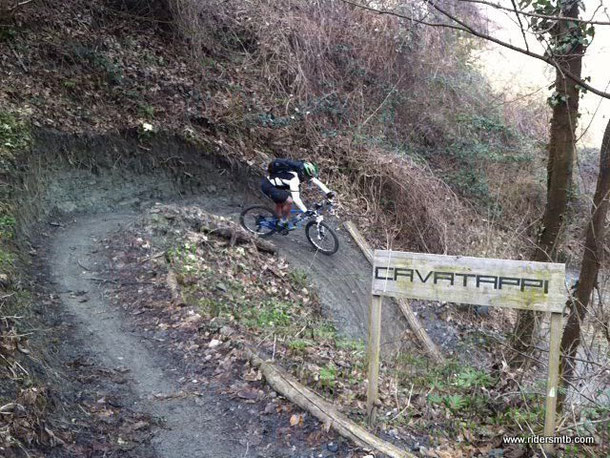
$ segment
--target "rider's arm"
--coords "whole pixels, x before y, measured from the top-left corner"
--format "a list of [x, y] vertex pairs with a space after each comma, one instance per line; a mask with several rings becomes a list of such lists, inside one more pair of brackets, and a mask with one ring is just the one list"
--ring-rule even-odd
[[288, 182], [289, 187], [293, 201], [298, 208], [303, 212], [307, 212], [307, 208], [302, 201], [300, 197], [300, 181], [297, 174], [295, 173], [293, 178], [290, 180]]
[[325, 195], [331, 192], [321, 181], [314, 177], [309, 180], [318, 187]]

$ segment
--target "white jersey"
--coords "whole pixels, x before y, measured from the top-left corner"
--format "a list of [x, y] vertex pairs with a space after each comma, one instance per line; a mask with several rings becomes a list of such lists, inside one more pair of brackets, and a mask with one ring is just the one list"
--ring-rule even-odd
[[[296, 172], [282, 172], [280, 176], [276, 176], [273, 178], [267, 177], [270, 182], [276, 187], [281, 188], [288, 189], [295, 204], [301, 211], [306, 212], [307, 208], [302, 201], [300, 197], [300, 186], [301, 182]], [[323, 193], [328, 194], [330, 191], [321, 181], [314, 177], [309, 180], [318, 187]]]

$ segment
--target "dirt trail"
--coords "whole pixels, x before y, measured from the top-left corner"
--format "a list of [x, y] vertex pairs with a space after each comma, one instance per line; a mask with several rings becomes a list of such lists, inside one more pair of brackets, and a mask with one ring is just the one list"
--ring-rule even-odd
[[[180, 195], [181, 189], [170, 177], [136, 174], [120, 169], [91, 174], [83, 170], [50, 171], [45, 186], [35, 197], [47, 214], [70, 222], [55, 228], [43, 247], [49, 254], [41, 261], [53, 280], [53, 288], [61, 300], [61, 307], [71, 325], [70, 334], [62, 337], [68, 350], [67, 358], [91, 358], [99, 366], [118, 371], [127, 382], [121, 389], [121, 402], [132, 411], [163, 420], [164, 426], [153, 430], [152, 448], [145, 443], [128, 452], [127, 456], [193, 457], [278, 456], [326, 456], [326, 450], [314, 451], [303, 442], [303, 454], [285, 448], [287, 444], [275, 444], [271, 430], [278, 427], [237, 401], [225, 398], [207, 387], [198, 387], [196, 396], [176, 398], [155, 395], [177, 393], [184, 389], [179, 361], [162, 351], [157, 344], [146, 339], [127, 314], [107, 293], [108, 285], [100, 281], [110, 264], [103, 254], [103, 238], [121, 236], [121, 229], [135, 219], [142, 210], [155, 202], [179, 199], [181, 203], [199, 205], [205, 210], [237, 220], [242, 208], [262, 201], [246, 182], [227, 182], [222, 175], [225, 171], [210, 163], [200, 162], [203, 184], [198, 190], [199, 196], [186, 198]], [[359, 249], [340, 226], [340, 221], [332, 221], [340, 236], [340, 251], [329, 257], [316, 253], [306, 240], [302, 229], [284, 237], [276, 235], [271, 239], [293, 266], [305, 271], [319, 292], [323, 309], [340, 333], [352, 338], [367, 339], [370, 267]], [[394, 344], [407, 326], [393, 306], [384, 307], [384, 344]], [[262, 433], [270, 442], [257, 448]]]
[[49, 263], [60, 293], [63, 303], [75, 317], [77, 322], [75, 337], [87, 344], [101, 364], [109, 368], [124, 368], [129, 370], [128, 377], [135, 395], [132, 408], [165, 420], [165, 426], [158, 431], [153, 440], [153, 445], [158, 455], [164, 457], [226, 457], [245, 456], [246, 447], [233, 438], [240, 437], [225, 407], [218, 403], [211, 394], [201, 393], [195, 398], [156, 400], [155, 395], [176, 393], [180, 391], [179, 383], [169, 374], [164, 361], [149, 350], [140, 338], [129, 329], [129, 322], [116, 307], [112, 307], [99, 282], [93, 279], [103, 267], [104, 259], [98, 254], [99, 240], [118, 229], [132, 218], [131, 214], [116, 213], [109, 215], [98, 215], [84, 218], [62, 230], [53, 241]]
[[[57, 292], [66, 311], [73, 317], [73, 334], [68, 339], [85, 344], [74, 351], [77, 357], [84, 355], [94, 358], [97, 365], [125, 374], [129, 393], [122, 400], [130, 410], [163, 420], [163, 427], [155, 430], [151, 444], [155, 456], [171, 457], [296, 456], [282, 445], [261, 450], [250, 445], [242, 422], [259, 422], [255, 415], [245, 420], [236, 416], [234, 403], [219, 398], [212, 390], [199, 389], [196, 396], [176, 398], [165, 396], [182, 392], [183, 386], [178, 379], [180, 375], [178, 365], [155, 349], [155, 344], [145, 340], [139, 330], [134, 329], [129, 316], [107, 294], [102, 280], [110, 261], [101, 254], [103, 238], [120, 236], [122, 229], [135, 219], [139, 213], [123, 209], [115, 212], [81, 216], [57, 230], [50, 241], [47, 265]], [[368, 264], [355, 245], [342, 236], [340, 252], [330, 257], [316, 254], [306, 240], [301, 230], [286, 237], [277, 236], [272, 239], [292, 264], [307, 272], [319, 289], [323, 305], [341, 332], [352, 337], [362, 338], [366, 335], [369, 273]], [[225, 197], [213, 198], [197, 198], [197, 203], [208, 210], [236, 218], [241, 210], [238, 200]], [[128, 456], [150, 456], [150, 450], [145, 447], [132, 451]], [[388, 307], [388, 323], [395, 322]]]

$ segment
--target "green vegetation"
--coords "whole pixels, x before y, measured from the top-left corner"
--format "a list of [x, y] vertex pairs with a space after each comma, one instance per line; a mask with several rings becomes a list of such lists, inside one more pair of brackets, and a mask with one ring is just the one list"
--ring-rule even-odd
[[0, 239], [12, 239], [14, 235], [15, 226], [16, 222], [15, 217], [7, 215], [2, 215], [4, 216], [0, 216]]
[[332, 392], [335, 386], [336, 381], [337, 377], [337, 371], [334, 366], [330, 364], [321, 368], [319, 374], [319, 380], [320, 386], [322, 390]]
[[14, 266], [15, 258], [14, 254], [7, 248], [0, 248], [0, 270], [4, 273], [12, 270]]
[[294, 269], [289, 272], [290, 279], [296, 287], [302, 288], [307, 287], [309, 283], [308, 279], [307, 274], [304, 270], [297, 268]]
[[[298, 269], [291, 269], [281, 262], [272, 272], [263, 267], [268, 260], [258, 256], [253, 257], [248, 250], [238, 247], [227, 247], [212, 236], [205, 235], [205, 243], [173, 243], [166, 256], [171, 268], [175, 272], [184, 303], [196, 305], [204, 319], [203, 329], [209, 332], [221, 332], [224, 325], [239, 329], [240, 339], [245, 338], [275, 355], [276, 359], [286, 359], [286, 364], [293, 367], [300, 377], [322, 392], [353, 403], [361, 396], [354, 388], [364, 382], [365, 354], [365, 345], [363, 341], [345, 338], [339, 334], [334, 326], [318, 314], [317, 298], [310, 291], [307, 273]], [[162, 227], [164, 234], [173, 232], [166, 227], [163, 216], [157, 215], [151, 219], [154, 226]]]
[[285, 328], [290, 325], [292, 321], [291, 316], [292, 304], [283, 301], [269, 300], [262, 302], [256, 311], [246, 312], [245, 316], [251, 326], [254, 325], [261, 328], [274, 328], [278, 329]]
[[[477, 368], [452, 359], [441, 365], [432, 365], [427, 359], [414, 355], [400, 355], [394, 364], [394, 369], [398, 375], [398, 380], [401, 386], [411, 386], [413, 396], [424, 396], [428, 414], [428, 420], [442, 425], [443, 432], [448, 435], [452, 430], [456, 434], [468, 431], [469, 441], [496, 436], [501, 432], [513, 431], [517, 434], [521, 431], [542, 431], [544, 420], [544, 392], [545, 380], [541, 380], [515, 393], [502, 393], [502, 376], [485, 369]], [[409, 423], [412, 417], [406, 415], [395, 420], [401, 423]]]
[[303, 339], [294, 339], [288, 341], [288, 348], [292, 350], [294, 352], [298, 354], [299, 353], [303, 353], [305, 349], [313, 345], [315, 343], [314, 342]]
[[3, 27], [0, 27], [0, 43], [5, 42], [13, 41], [17, 35], [17, 30], [12, 27], [7, 26]]
[[[26, 394], [31, 394], [36, 402], [22, 409], [18, 423], [11, 421], [11, 416], [5, 416], [0, 435], [0, 448], [6, 449], [7, 445], [14, 445], [25, 451], [25, 444], [30, 442], [33, 436], [29, 432], [30, 425], [40, 426], [33, 417], [41, 417], [44, 410], [46, 401], [44, 391], [37, 383], [38, 371], [35, 376], [27, 371], [28, 362], [19, 361], [17, 350], [27, 351], [27, 338], [31, 325], [28, 321], [30, 317], [33, 299], [31, 294], [23, 285], [23, 262], [27, 257], [18, 250], [15, 240], [15, 232], [18, 224], [16, 216], [14, 197], [14, 186], [18, 182], [20, 173], [19, 160], [21, 156], [27, 153], [32, 140], [29, 125], [19, 114], [0, 111], [0, 174], [2, 178], [0, 189], [0, 293], [2, 297], [0, 305], [0, 354], [1, 358], [0, 369], [0, 391], [4, 400], [2, 404], [8, 405]], [[6, 37], [0, 27], [0, 42]], [[10, 442], [5, 442], [8, 437]]]
[[7, 161], [15, 159], [15, 153], [25, 151], [29, 146], [31, 142], [31, 137], [29, 124], [14, 113], [0, 111], [0, 167], [6, 171]]
[[78, 43], [80, 44], [73, 44], [69, 49], [70, 53], [66, 55], [66, 59], [71, 63], [79, 65], [87, 65], [97, 72], [100, 78], [98, 84], [105, 85], [111, 85], [115, 86], [123, 83], [124, 77], [124, 72], [121, 63], [94, 48]]
[[140, 103], [139, 106], [139, 112], [140, 116], [146, 119], [150, 120], [154, 119], [155, 115], [155, 107], [152, 105], [145, 103]]
[[29, 124], [16, 114], [0, 111], [0, 174], [4, 176], [5, 183], [0, 189], [0, 269], [3, 274], [12, 273], [14, 268], [17, 251], [13, 244], [13, 240], [17, 223], [13, 207], [14, 203], [11, 200], [13, 187], [11, 181], [16, 180], [17, 169], [15, 165], [17, 157], [27, 151], [32, 141]]

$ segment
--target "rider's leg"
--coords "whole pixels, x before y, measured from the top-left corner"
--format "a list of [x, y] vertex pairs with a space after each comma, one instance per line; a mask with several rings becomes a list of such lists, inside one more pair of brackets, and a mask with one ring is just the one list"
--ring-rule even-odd
[[283, 203], [277, 205], [276, 210], [280, 218], [279, 223], [280, 226], [289, 229], [291, 229], [289, 221], [289, 218], [292, 205], [292, 198], [288, 197]]
[[287, 220], [290, 216], [293, 201], [291, 197], [288, 197], [284, 203], [282, 204], [282, 208], [279, 213], [281, 218], [285, 220]]

